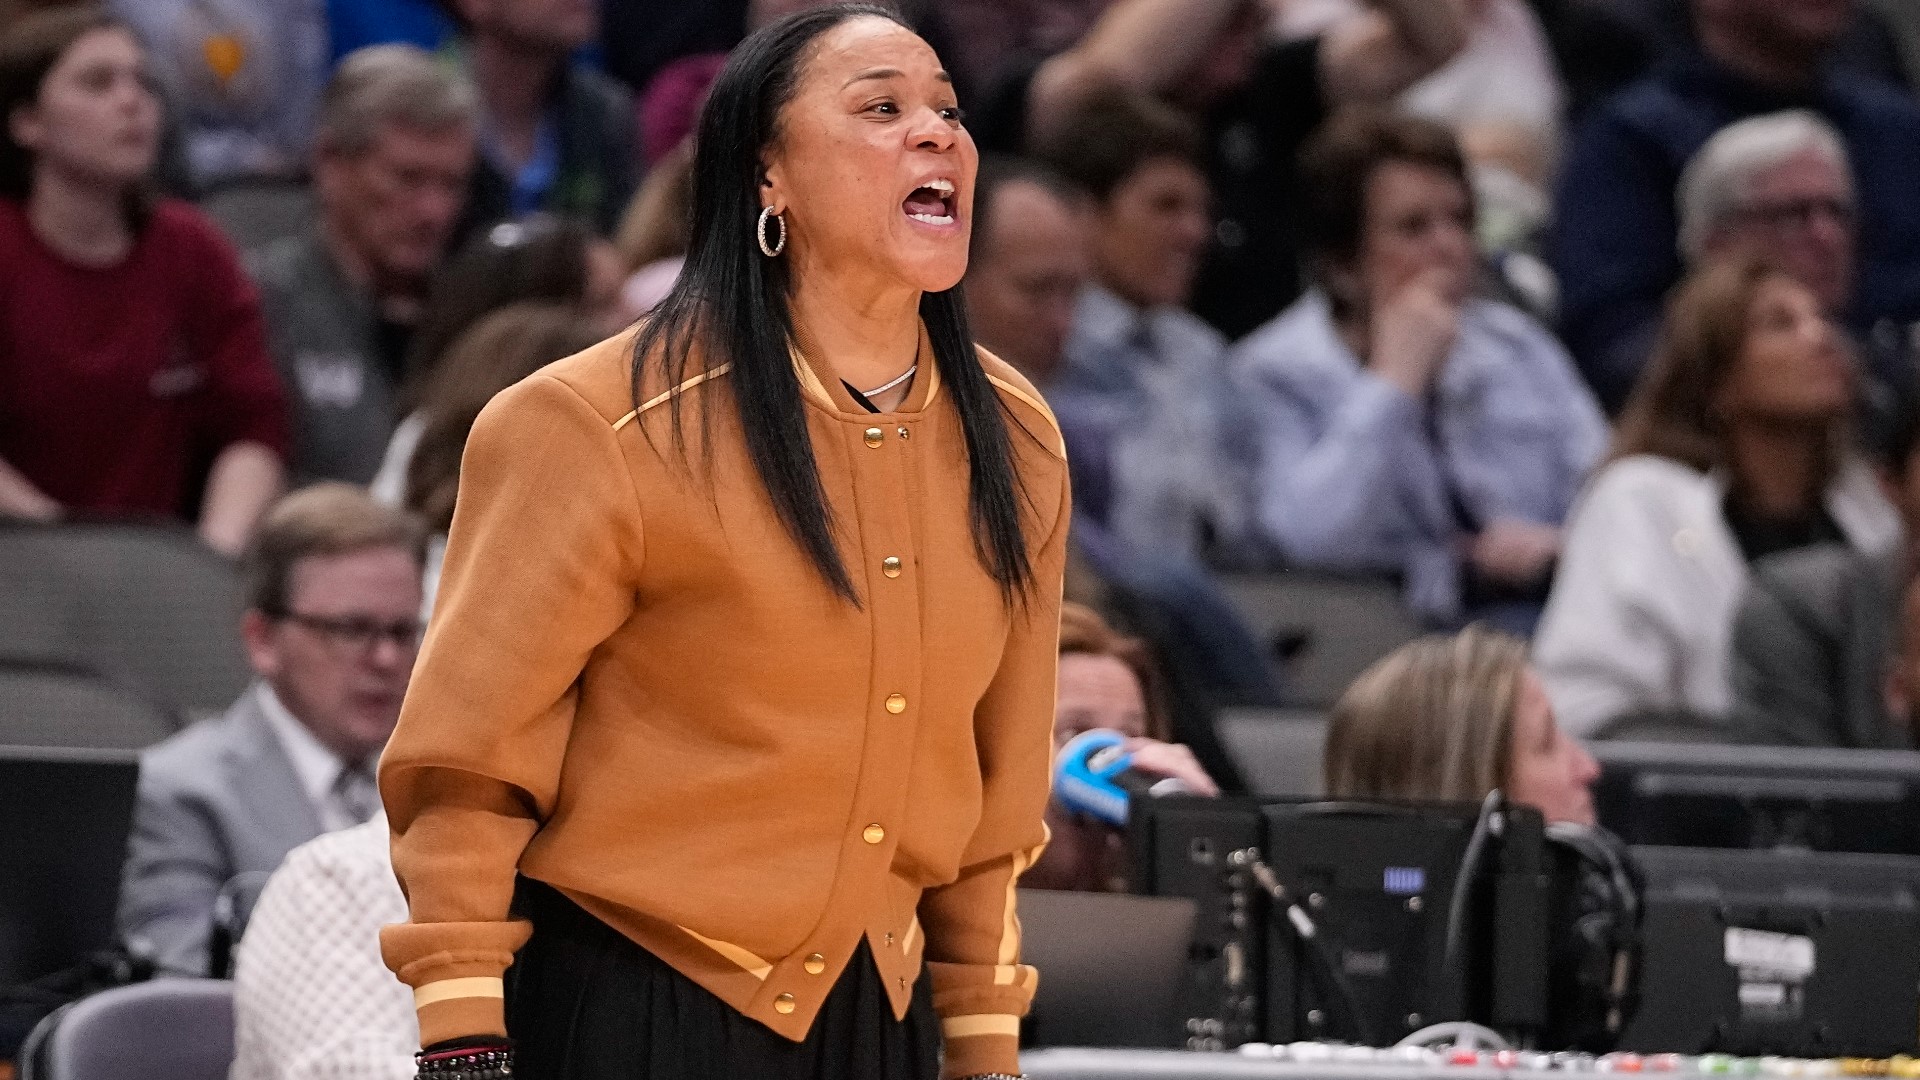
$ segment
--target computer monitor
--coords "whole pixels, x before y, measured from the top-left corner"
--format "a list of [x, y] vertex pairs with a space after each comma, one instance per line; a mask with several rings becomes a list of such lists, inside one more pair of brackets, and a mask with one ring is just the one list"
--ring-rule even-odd
[[1195, 918], [1195, 904], [1187, 899], [1029, 889], [1020, 891], [1017, 908], [1022, 926], [1023, 961], [1039, 969], [1041, 976], [1029, 1019], [1029, 1042], [1037, 1046], [1082, 1047], [1180, 1047], [1185, 1041], [1180, 995]]
[[1630, 844], [1717, 848], [1796, 848], [1822, 851], [1920, 855], [1920, 752], [1729, 746], [1704, 744], [1598, 742], [1592, 747], [1603, 768], [1594, 796], [1601, 823]]
[[[1540, 814], [1527, 808], [1509, 809], [1497, 834], [1475, 845], [1480, 808], [1472, 805], [1348, 803], [1274, 799], [1169, 799], [1135, 799], [1129, 829], [1135, 891], [1193, 899], [1199, 912], [1183, 1002], [1199, 1048], [1220, 1049], [1251, 1041], [1338, 1039], [1388, 1045], [1415, 1029], [1441, 1021], [1471, 1019], [1520, 1034], [1546, 1024], [1548, 901]], [[1463, 868], [1468, 871], [1460, 918], [1451, 918]]]
[[117, 902], [138, 777], [138, 755], [134, 751], [0, 747], [0, 986], [17, 985], [71, 966], [113, 942]]
[[1647, 878], [1639, 1010], [1620, 1041], [1623, 1049], [1645, 1052], [1708, 1053], [1810, 1057], [1882, 1057], [1913, 1051], [1920, 992], [1920, 857], [1831, 853], [1644, 847], [1633, 852]]

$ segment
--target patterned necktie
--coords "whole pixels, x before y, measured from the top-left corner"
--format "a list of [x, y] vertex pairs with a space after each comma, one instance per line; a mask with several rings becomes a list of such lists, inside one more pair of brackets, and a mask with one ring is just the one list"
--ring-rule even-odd
[[370, 770], [364, 765], [347, 765], [342, 767], [331, 789], [331, 793], [337, 807], [356, 823], [363, 823], [371, 818], [380, 806], [380, 798], [376, 782]]

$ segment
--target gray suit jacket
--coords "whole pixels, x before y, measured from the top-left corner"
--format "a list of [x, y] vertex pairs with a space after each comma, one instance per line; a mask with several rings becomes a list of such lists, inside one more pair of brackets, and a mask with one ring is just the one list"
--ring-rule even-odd
[[1830, 546], [1786, 553], [1758, 562], [1734, 623], [1731, 648], [1731, 673], [1734, 695], [1731, 735], [1739, 741], [1765, 744], [1863, 748], [1912, 747], [1908, 733], [1887, 715], [1883, 691], [1891, 653], [1896, 643], [1903, 557], [1898, 551], [1868, 556], [1844, 547]]
[[261, 709], [256, 691], [248, 690], [226, 714], [194, 725], [143, 753], [137, 803], [120, 899], [119, 928], [124, 938], [150, 944], [163, 970], [205, 975], [215, 899], [222, 887], [239, 874], [272, 872], [290, 850], [323, 832], [320, 817], [305, 793], [281, 743]]

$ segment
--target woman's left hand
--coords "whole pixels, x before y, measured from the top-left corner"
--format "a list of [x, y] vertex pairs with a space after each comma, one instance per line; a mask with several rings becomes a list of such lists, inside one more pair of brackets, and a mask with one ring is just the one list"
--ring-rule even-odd
[[1126, 743], [1125, 748], [1132, 756], [1131, 767], [1145, 773], [1180, 780], [1193, 794], [1208, 797], [1218, 797], [1220, 793], [1218, 787], [1197, 760], [1188, 747], [1144, 738], [1132, 738]]

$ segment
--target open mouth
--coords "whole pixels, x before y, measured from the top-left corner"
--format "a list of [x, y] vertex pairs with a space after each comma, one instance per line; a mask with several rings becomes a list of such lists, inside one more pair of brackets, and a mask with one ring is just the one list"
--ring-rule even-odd
[[903, 210], [909, 218], [927, 225], [945, 226], [954, 224], [955, 188], [953, 182], [941, 177], [913, 190], [903, 203]]

